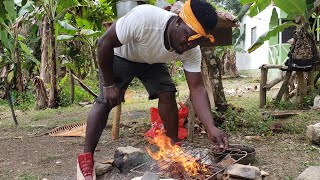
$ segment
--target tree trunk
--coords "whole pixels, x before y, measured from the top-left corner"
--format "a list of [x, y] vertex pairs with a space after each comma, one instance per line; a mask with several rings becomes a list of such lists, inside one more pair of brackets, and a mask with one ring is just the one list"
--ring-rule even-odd
[[300, 105], [303, 105], [304, 103], [304, 99], [307, 95], [308, 91], [307, 85], [307, 81], [305, 77], [304, 78], [304, 73], [302, 71], [298, 71], [297, 73], [298, 87], [297, 86], [298, 94], [300, 96], [296, 97], [299, 99], [297, 99]]
[[69, 73], [70, 77], [70, 101], [72, 105], [74, 102], [74, 88], [75, 90], [74, 82], [74, 78], [72, 74], [71, 69]]
[[[12, 99], [10, 92], [10, 85], [8, 84], [7, 77], [7, 73], [4, 74], [6, 74], [5, 77], [1, 77], [5, 79], [3, 79], [4, 85], [6, 96], [8, 100], [12, 115], [15, 125], [18, 126], [18, 123], [14, 110]], [[7, 69], [8, 71], [8, 65], [4, 67], [6, 69], [3, 71], [8, 72]]]
[[95, 70], [98, 68], [96, 56], [95, 48], [90, 45], [88, 45], [90, 49], [91, 55], [91, 62], [92, 74], [91, 72], [92, 76], [93, 78], [95, 74], [96, 76]]
[[48, 99], [46, 90], [44, 81], [43, 80], [43, 79], [38, 76], [36, 76], [33, 81], [33, 85], [35, 89], [36, 106], [36, 109], [46, 109], [48, 105]]
[[49, 83], [48, 66], [48, 54], [49, 34], [49, 25], [47, 16], [46, 13], [43, 17], [40, 31], [41, 41], [41, 59], [40, 72], [40, 76], [38, 76], [34, 77], [33, 82], [34, 89], [35, 89], [36, 109], [46, 109], [48, 106], [48, 95], [46, 90], [45, 83]]
[[48, 56], [48, 52], [49, 36], [48, 38], [49, 32], [49, 27], [48, 18], [46, 14], [45, 14], [42, 20], [41, 31], [40, 30], [41, 42], [41, 60], [40, 73], [40, 77], [45, 83], [49, 83], [50, 79], [50, 77], [48, 71], [48, 61], [49, 63]]
[[[208, 97], [210, 102], [211, 108], [214, 108], [215, 106], [214, 92], [214, 88], [212, 86], [212, 82], [211, 84], [210, 78], [211, 76], [209, 68], [210, 68], [208, 64], [206, 59], [206, 55], [203, 49], [202, 53], [202, 57], [203, 55], [201, 70], [204, 83], [205, 87], [207, 91]], [[209, 60], [210, 62], [210, 59]]]
[[174, 76], [176, 73], [176, 61], [173, 61], [172, 64], [170, 72], [171, 76]]
[[21, 65], [21, 61], [19, 53], [19, 50], [18, 46], [19, 48], [18, 42], [16, 29], [15, 30], [14, 34], [15, 33], [14, 37], [15, 35], [14, 51], [14, 55], [16, 62], [16, 72], [17, 74], [16, 79], [17, 77], [16, 81], [16, 85], [18, 93], [23, 93], [24, 91], [22, 72]]
[[[211, 107], [217, 107], [218, 112], [219, 111], [225, 111], [227, 107], [227, 102], [225, 96], [223, 87], [222, 83], [221, 70], [221, 66], [220, 59], [214, 55], [214, 50], [210, 47], [203, 47], [201, 48], [202, 56], [202, 71], [204, 79], [204, 82], [208, 92], [209, 98], [210, 99], [214, 99], [214, 106]], [[211, 97], [209, 96], [213, 96], [213, 98]]]
[[232, 50], [227, 50], [225, 54], [222, 57], [221, 70], [222, 68], [221, 73], [223, 75], [231, 75], [229, 76], [233, 77], [238, 75], [238, 73], [236, 65], [236, 55], [234, 51]]
[[50, 29], [49, 33], [50, 41], [50, 46], [51, 54], [50, 58], [51, 68], [51, 78], [50, 82], [51, 84], [49, 98], [49, 102], [48, 107], [51, 108], [56, 108], [58, 105], [58, 101], [57, 82], [57, 76], [56, 57], [56, 53], [55, 38], [55, 34], [54, 22], [52, 21], [50, 21]]

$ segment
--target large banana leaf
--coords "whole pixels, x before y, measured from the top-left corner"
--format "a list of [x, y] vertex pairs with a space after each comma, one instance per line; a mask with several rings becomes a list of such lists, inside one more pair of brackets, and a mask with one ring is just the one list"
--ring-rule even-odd
[[33, 5], [34, 3], [34, 2], [30, 0], [28, 1], [27, 2], [24, 6], [23, 5], [19, 11], [18, 15], [21, 16], [22, 16], [26, 13], [33, 11], [34, 9]]
[[256, 42], [248, 49], [249, 54], [258, 48], [265, 43], [263, 42], [266, 41], [270, 39], [272, 37], [278, 35], [278, 33], [283, 31], [285, 29], [291, 26], [299, 26], [299, 25], [293, 22], [288, 22], [284, 23], [271, 29], [267, 32], [260, 36]]
[[73, 39], [75, 37], [72, 35], [58, 35], [57, 38], [58, 41], [69, 40]]
[[16, 15], [15, 5], [13, 1], [9, 0], [7, 0], [3, 1], [3, 2], [6, 12], [2, 12], [0, 13], [5, 13], [6, 15], [6, 19], [10, 21], [10, 24], [13, 24], [15, 21], [17, 14]]
[[64, 21], [62, 21], [58, 20], [58, 24], [65, 29], [71, 31], [76, 31], [79, 30], [70, 24]]
[[257, 1], [255, 0], [239, 0], [240, 3], [244, 5], [248, 4], [249, 3], [254, 3]]
[[318, 6], [319, 0], [306, 0], [307, 9], [310, 10]]
[[271, 0], [240, 0], [240, 3], [244, 5], [246, 5], [250, 3], [252, 3], [252, 4], [249, 11], [248, 15], [251, 17], [255, 16], [265, 9], [271, 4]]
[[99, 35], [101, 32], [99, 31], [94, 31], [90, 29], [81, 29], [80, 33], [79, 34], [83, 36], [87, 36], [87, 37]]
[[306, 1], [307, 0], [273, 0], [274, 4], [278, 7], [283, 11], [288, 14], [290, 14], [296, 16], [301, 16], [305, 17], [306, 20], [308, 20], [305, 15], [306, 15], [307, 6]]
[[254, 17], [255, 16], [265, 9], [271, 4], [271, 0], [256, 0], [256, 2], [251, 5], [250, 10], [248, 14], [250, 17]]
[[68, 8], [75, 6], [79, 6], [81, 4], [76, 0], [59, 0], [55, 2], [58, 3], [57, 6], [57, 13], [59, 13], [63, 12]]
[[22, 42], [23, 41], [19, 41], [20, 46], [23, 51], [24, 52], [25, 52], [27, 56], [29, 56], [32, 61], [38, 66], [40, 65], [39, 59], [38, 61], [33, 55], [32, 52], [27, 45]]

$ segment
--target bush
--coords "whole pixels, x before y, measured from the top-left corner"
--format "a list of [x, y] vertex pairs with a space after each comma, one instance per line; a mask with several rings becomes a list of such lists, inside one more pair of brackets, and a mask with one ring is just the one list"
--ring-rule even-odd
[[[22, 110], [29, 110], [34, 108], [35, 102], [35, 97], [34, 97], [32, 89], [28, 86], [25, 93], [20, 94], [15, 90], [10, 91], [11, 95], [11, 99], [13, 104], [15, 108], [15, 109]], [[5, 99], [0, 103], [3, 104], [7, 104], [9, 107], [9, 102]]]
[[[60, 80], [59, 87], [60, 91], [59, 98], [59, 106], [65, 107], [71, 105], [70, 92], [70, 79], [68, 75], [66, 75], [66, 77]], [[75, 80], [74, 99], [74, 103], [85, 102], [92, 102], [94, 101], [94, 97], [86, 91], [80, 86], [79, 86], [77, 82]], [[99, 89], [98, 82], [99, 81], [88, 78], [82, 81], [87, 86], [94, 92], [97, 94], [99, 93]]]

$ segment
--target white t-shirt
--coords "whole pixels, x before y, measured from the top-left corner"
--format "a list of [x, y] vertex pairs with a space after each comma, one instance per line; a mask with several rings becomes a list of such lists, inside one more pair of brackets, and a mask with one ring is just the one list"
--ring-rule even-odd
[[119, 40], [123, 45], [120, 47], [114, 49], [115, 55], [122, 57], [130, 61], [149, 64], [158, 63], [165, 63], [174, 60], [182, 61], [184, 69], [189, 72], [201, 72], [201, 54], [200, 47], [198, 46], [185, 52], [181, 55], [167, 50], [164, 44], [164, 32], [168, 21], [172, 16], [176, 16], [176, 14], [169, 12], [155, 6], [149, 5], [139, 5], [132, 10], [116, 22], [116, 33]]

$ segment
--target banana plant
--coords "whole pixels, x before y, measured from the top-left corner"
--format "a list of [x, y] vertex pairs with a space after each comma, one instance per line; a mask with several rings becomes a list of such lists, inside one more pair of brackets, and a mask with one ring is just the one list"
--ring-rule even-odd
[[[86, 58], [83, 58], [79, 59], [79, 57], [83, 57], [79, 54], [72, 54], [73, 51], [67, 52], [66, 51], [65, 65], [67, 65], [71, 63], [75, 65], [74, 69], [70, 69], [76, 72], [76, 70], [80, 70], [81, 67], [84, 67], [86, 74], [90, 74], [94, 76], [95, 72], [97, 68], [96, 55], [95, 48], [96, 50], [96, 42], [98, 38], [101, 34], [101, 31], [95, 31], [91, 29], [82, 29], [78, 26], [77, 28], [68, 23], [64, 21], [59, 21], [59, 25], [62, 26], [58, 28], [59, 30], [59, 34], [62, 33], [56, 38], [59, 42], [63, 41], [67, 41], [69, 45], [67, 46], [71, 49], [74, 45], [75, 47], [73, 48], [77, 48], [77, 44], [81, 43], [83, 44], [82, 46], [78, 46], [78, 48], [83, 48], [84, 51], [80, 50], [77, 52], [85, 53]], [[78, 77], [83, 78], [80, 72], [78, 72]], [[88, 64], [89, 66], [89, 72], [87, 69]], [[91, 55], [90, 56], [89, 58], [87, 54]]]
[[57, 64], [56, 59], [57, 43], [56, 45], [57, 36], [55, 26], [58, 21], [63, 18], [66, 13], [71, 9], [72, 9], [83, 6], [83, 4], [89, 3], [93, 3], [94, 2], [83, 0], [84, 1], [72, 0], [44, 0], [39, 2], [44, 10], [45, 12], [45, 16], [46, 16], [48, 20], [47, 21], [49, 28], [48, 38], [49, 40], [49, 46], [46, 52], [48, 52], [48, 57], [49, 57], [48, 61], [51, 65], [51, 70], [50, 87], [49, 100], [48, 107], [53, 108], [57, 107], [58, 105], [58, 101], [57, 78]]
[[304, 26], [308, 26], [307, 29], [309, 32], [313, 33], [312, 30], [313, 30], [309, 25], [309, 21], [310, 17], [314, 14], [320, 4], [320, 0], [289, 0], [291, 1], [285, 0], [239, 0], [242, 5], [251, 4], [248, 14], [252, 18], [265, 9], [270, 5], [273, 5], [278, 7], [288, 15], [288, 17], [295, 18], [300, 17], [300, 23], [292, 22], [287, 22], [272, 28], [258, 38], [258, 39], [248, 50], [249, 54], [261, 46], [264, 42], [268, 40], [272, 37], [277, 35], [278, 33], [291, 26], [295, 26], [301, 28]]
[[6, 93], [10, 106], [15, 124], [18, 125], [14, 112], [12, 99], [10, 93], [12, 87], [15, 81], [15, 86], [18, 92], [22, 93], [24, 90], [22, 79], [22, 70], [21, 65], [22, 55], [26, 57], [30, 57], [33, 61], [37, 62], [32, 53], [30, 48], [24, 43], [25, 38], [19, 34], [19, 28], [23, 20], [28, 16], [28, 12], [32, 10], [32, 1], [15, 1], [5, 0], [0, 2], [0, 9], [2, 13], [0, 15], [0, 41], [1, 53], [0, 62], [1, 76], [2, 80], [1, 83], [5, 89]]
[[0, 8], [2, 12], [0, 16], [0, 43], [4, 49], [3, 58], [1, 58], [0, 69], [1, 69], [7, 66], [7, 71], [6, 77], [10, 86], [13, 82], [13, 80], [16, 80], [16, 88], [20, 94], [24, 91], [22, 80], [21, 65], [22, 64], [21, 59], [21, 53], [24, 53], [24, 56], [29, 56], [33, 61], [38, 62], [33, 56], [31, 50], [25, 43], [25, 38], [19, 34], [19, 30], [21, 23], [25, 20], [27, 16], [29, 11], [32, 10], [32, 1], [27, 1], [22, 6], [21, 2], [15, 1], [15, 2], [8, 0], [4, 1], [0, 2]]

